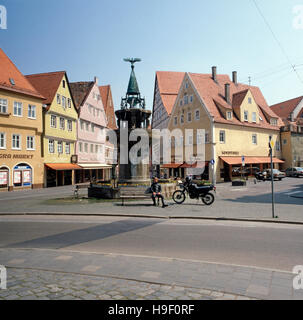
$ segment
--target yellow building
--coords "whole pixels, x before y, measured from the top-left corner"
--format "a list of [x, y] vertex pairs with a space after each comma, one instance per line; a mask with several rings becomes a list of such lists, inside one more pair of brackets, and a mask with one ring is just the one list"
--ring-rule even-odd
[[44, 184], [47, 187], [74, 184], [75, 176], [75, 170], [81, 169], [77, 164], [77, 159], [75, 155], [75, 146], [77, 139], [77, 122], [78, 116], [71, 92], [69, 82], [65, 71], [56, 72], [28, 75], [27, 78], [38, 91], [46, 97], [45, 108], [43, 114], [43, 131], [42, 154], [44, 158], [45, 167]]
[[[186, 73], [185, 75], [172, 111], [168, 126], [171, 131], [176, 128], [185, 129], [193, 129], [193, 136], [189, 137], [189, 141], [181, 140], [186, 144], [193, 144], [194, 156], [197, 151], [197, 144], [202, 143], [201, 138], [196, 133], [196, 129], [205, 129], [205, 161], [206, 165], [203, 178], [209, 179], [213, 182], [229, 181], [242, 171], [248, 175], [252, 175], [257, 169], [262, 170], [269, 167], [270, 163], [269, 152], [269, 143], [270, 139], [274, 141], [275, 145], [273, 152], [275, 167], [279, 166], [281, 155], [281, 147], [279, 129], [282, 123], [280, 118], [269, 108], [259, 88], [237, 83], [237, 72], [234, 72], [232, 82], [228, 75], [217, 75], [216, 67], [212, 67], [212, 74], [204, 74]], [[181, 175], [187, 175], [188, 164], [183, 164], [170, 171], [170, 174]], [[174, 168], [177, 164], [170, 164], [162, 167]]]
[[12, 190], [28, 188], [38, 188], [43, 186], [43, 161], [41, 155], [42, 115], [42, 107], [44, 98], [29, 82], [21, 73], [0, 48], [0, 191], [7, 190]]

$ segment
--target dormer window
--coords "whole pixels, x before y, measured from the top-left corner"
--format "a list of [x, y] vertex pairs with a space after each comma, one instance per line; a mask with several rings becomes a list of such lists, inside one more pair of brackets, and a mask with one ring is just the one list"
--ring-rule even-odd
[[230, 120], [232, 119], [232, 112], [231, 111], [227, 111], [227, 119]]
[[244, 111], [244, 121], [248, 121], [248, 111]]
[[270, 120], [271, 124], [271, 125], [276, 126], [277, 126], [277, 119], [271, 118], [271, 122]]

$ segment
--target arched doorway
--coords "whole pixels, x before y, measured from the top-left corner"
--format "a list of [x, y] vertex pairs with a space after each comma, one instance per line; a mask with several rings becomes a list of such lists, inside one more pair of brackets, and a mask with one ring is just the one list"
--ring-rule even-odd
[[28, 164], [22, 163], [17, 165], [16, 165], [13, 170], [13, 186], [16, 187], [31, 187], [32, 185], [32, 168]]
[[0, 167], [0, 189], [8, 189], [9, 183], [9, 169], [6, 167]]

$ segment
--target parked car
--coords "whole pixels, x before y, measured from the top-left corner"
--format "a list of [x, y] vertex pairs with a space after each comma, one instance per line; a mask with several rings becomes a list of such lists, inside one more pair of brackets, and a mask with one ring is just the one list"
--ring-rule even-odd
[[303, 168], [299, 167], [292, 167], [294, 168], [290, 168], [286, 169], [286, 176], [291, 177], [298, 177], [303, 176]]
[[[285, 179], [286, 174], [285, 173], [280, 171], [277, 169], [273, 169], [273, 178], [276, 179], [277, 179], [281, 181], [284, 177]], [[271, 179], [271, 169], [267, 169], [265, 170], [266, 174], [266, 179]]]

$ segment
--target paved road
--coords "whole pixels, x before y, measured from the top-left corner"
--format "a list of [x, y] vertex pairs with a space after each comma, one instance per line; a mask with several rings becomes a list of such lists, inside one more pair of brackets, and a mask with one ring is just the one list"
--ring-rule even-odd
[[[291, 272], [294, 265], [303, 265], [303, 226], [277, 225], [260, 223], [216, 222], [181, 220], [140, 219], [128, 218], [72, 217], [55, 217], [37, 216], [13, 217], [0, 217], [0, 262], [11, 270], [14, 276], [16, 268], [20, 269], [24, 277], [16, 282], [12, 281], [16, 291], [7, 296], [14, 297], [20, 291], [27, 291], [27, 296], [34, 296], [29, 284], [24, 284], [29, 269], [58, 273], [57, 279], [61, 277], [61, 272], [68, 272], [67, 283], [73, 286], [75, 274], [79, 274], [109, 278], [113, 280], [118, 278], [163, 286], [167, 285], [172, 288], [170, 298], [176, 297], [176, 290], [195, 289], [212, 291], [214, 295], [203, 292], [196, 293], [198, 299], [211, 298], [217, 295], [231, 294], [230, 298], [235, 299], [240, 296], [264, 299], [303, 299], [303, 290], [296, 291], [291, 287], [294, 276]], [[94, 299], [108, 296], [107, 291], [114, 291], [115, 296], [126, 297], [122, 293], [123, 284], [118, 284], [119, 290], [102, 289], [101, 281], [94, 285], [100, 289], [101, 294], [97, 292]], [[60, 286], [62, 293], [59, 298], [70, 297], [67, 287], [62, 288], [57, 280], [48, 284]], [[46, 280], [34, 280], [34, 284], [40, 283], [36, 289], [47, 286]], [[137, 297], [136, 290], [143, 291], [139, 284], [137, 288], [129, 290]], [[47, 298], [56, 298], [48, 291], [42, 290]], [[161, 300], [166, 296], [158, 286], [159, 296]], [[75, 290], [70, 292], [74, 298], [78, 297]], [[93, 293], [86, 291], [86, 298]], [[151, 292], [147, 298], [153, 298]], [[190, 297], [186, 292], [185, 296]]]
[[0, 217], [0, 248], [29, 248], [74, 250], [79, 251], [105, 253], [127, 254], [186, 259], [259, 267], [287, 271], [291, 271], [294, 265], [303, 264], [303, 226], [291, 226], [256, 223], [224, 222], [210, 222], [183, 220], [170, 220], [148, 219], [79, 217], [67, 218], [56, 217], [52, 218], [40, 217], [16, 217], [12, 218]]
[[[37, 190], [21, 191], [9, 193], [0, 193], [0, 214], [25, 213], [58, 213], [83, 214], [132, 215], [136, 214], [163, 217], [192, 217], [231, 218], [266, 219], [272, 219], [271, 205], [270, 182], [262, 182], [254, 184], [251, 180], [246, 188], [231, 187], [230, 183], [219, 184], [217, 188], [216, 202], [210, 207], [203, 205], [195, 200], [187, 200], [185, 204], [179, 206], [168, 200], [170, 206], [164, 209], [151, 207], [151, 201], [129, 202], [126, 206], [122, 207], [120, 202], [108, 202], [82, 199], [76, 200], [71, 199], [72, 191], [72, 186]], [[279, 220], [303, 221], [302, 207], [303, 203], [303, 179], [287, 178], [285, 180], [275, 182], [276, 197], [276, 214], [279, 216]], [[83, 196], [87, 193], [83, 190], [81, 190]]]

